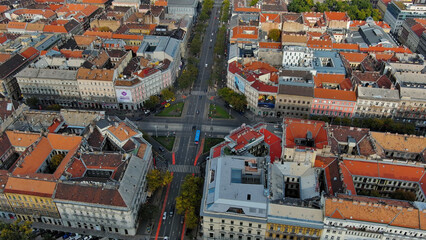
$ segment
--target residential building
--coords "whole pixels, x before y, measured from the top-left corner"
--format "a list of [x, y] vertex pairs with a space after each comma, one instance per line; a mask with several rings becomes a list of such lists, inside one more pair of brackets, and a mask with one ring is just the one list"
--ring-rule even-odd
[[326, 26], [330, 29], [349, 29], [351, 19], [350, 21], [350, 19], [346, 12], [324, 12], [324, 18]]
[[337, 197], [326, 197], [324, 207], [324, 229], [322, 233], [321, 239], [400, 239], [409, 237], [411, 239], [422, 239], [426, 236], [425, 233], [426, 228], [422, 222], [426, 215], [423, 205], [418, 206], [417, 202], [411, 203], [412, 202], [393, 200], [380, 198], [364, 197], [339, 194]]
[[328, 155], [331, 149], [329, 142], [325, 123], [321, 121], [317, 121], [292, 118], [284, 118], [283, 123], [283, 128], [282, 145], [283, 149], [281, 159], [292, 162], [305, 163], [310, 162], [313, 167], [317, 155]]
[[418, 48], [416, 49], [418, 49], [418, 53], [423, 54], [421, 55], [426, 56], [426, 32], [423, 32], [421, 36], [420, 36]]
[[400, 99], [400, 103], [396, 112], [395, 116], [397, 119], [411, 122], [415, 122], [422, 126], [426, 124], [426, 98], [424, 95], [424, 89], [426, 85], [426, 79], [423, 73], [409, 72], [396, 72], [394, 75], [396, 87], [399, 89]]
[[167, 3], [167, 9], [169, 14], [178, 15], [188, 15], [195, 18], [197, 15], [198, 0], [183, 0], [185, 1], [179, 0], [168, 0]]
[[351, 117], [353, 116], [356, 104], [356, 94], [353, 90], [352, 82], [342, 74], [317, 74], [314, 79], [315, 83], [314, 95], [314, 99], [312, 102], [311, 110], [311, 114], [316, 115], [323, 115], [343, 117]]
[[426, 153], [426, 140], [423, 136], [419, 136], [409, 135], [411, 136], [387, 133], [377, 132], [371, 132], [371, 136], [374, 141], [375, 147], [379, 151], [383, 152], [384, 157], [390, 159], [395, 159], [405, 161], [421, 162], [425, 162], [424, 154]]
[[60, 104], [62, 106], [78, 107], [78, 103], [81, 98], [80, 91], [77, 80], [77, 75], [78, 69], [82, 66], [85, 61], [84, 59], [69, 59], [44, 56], [37, 61], [16, 74], [16, 79], [20, 87], [22, 95], [26, 99], [34, 97], [38, 99], [42, 105]]
[[94, 108], [98, 109], [105, 108], [118, 108], [117, 104], [117, 100], [116, 93], [114, 87], [114, 82], [117, 77], [116, 71], [112, 70], [102, 69], [94, 69], [80, 68], [77, 73], [76, 77], [82, 100], [79, 103], [80, 106], [86, 108]]
[[313, 63], [314, 73], [319, 73], [340, 74], [346, 74], [346, 70], [344, 65], [340, 56], [337, 52], [333, 51], [314, 51], [314, 58]]
[[264, 12], [260, 13], [260, 29], [268, 33], [270, 30], [275, 29], [281, 30], [282, 26], [281, 16], [280, 14], [268, 13], [262, 13]]
[[296, 117], [307, 118], [310, 114], [310, 109], [314, 94], [314, 87], [313, 83], [305, 83], [293, 81], [282, 81], [280, 80], [278, 88], [276, 103], [276, 117]]
[[397, 190], [407, 192], [411, 192], [413, 199], [410, 201], [418, 201], [422, 202], [426, 201], [425, 194], [425, 184], [426, 178], [424, 172], [424, 167], [416, 165], [389, 161], [384, 162], [345, 157], [340, 164], [340, 171], [344, 183], [345, 191], [344, 193], [350, 195], [369, 195], [377, 193], [381, 197], [387, 198], [388, 197], [392, 198]]
[[399, 106], [400, 99], [398, 91], [387, 76], [385, 75], [380, 76], [380, 74], [376, 72], [359, 72], [357, 71], [352, 73], [352, 82], [356, 89], [357, 95], [357, 102], [355, 112], [355, 117], [393, 117]]
[[426, 6], [423, 4], [411, 4], [406, 4], [400, 1], [394, 0], [388, 3], [386, 11], [383, 20], [391, 26], [391, 33], [398, 34], [403, 23], [405, 19], [412, 18], [426, 18]]
[[[5, 194], [4, 193], [4, 189], [8, 180], [7, 170], [0, 170], [1, 171], [0, 180], [1, 185], [0, 190], [0, 218], [3, 219], [12, 220], [16, 217], [10, 204]], [[0, 143], [4, 144], [3, 143], [2, 140], [0, 138]]]
[[203, 193], [200, 210], [203, 239], [216, 239], [214, 238], [253, 240], [260, 240], [265, 239], [265, 235], [267, 212], [267, 197], [265, 194], [267, 190], [265, 171], [266, 164], [264, 158], [244, 157], [227, 156], [225, 157], [220, 157], [207, 161], [206, 170], [206, 178], [204, 182]]
[[320, 205], [320, 190], [318, 187], [318, 173], [311, 165], [310, 160], [306, 163], [288, 162], [279, 163], [279, 161], [268, 166], [269, 193], [268, 204], [268, 210], [266, 234], [266, 239], [299, 239], [320, 239], [321, 234], [323, 227], [323, 211]]
[[401, 31], [398, 32], [398, 39], [401, 43], [402, 44], [406, 46], [413, 52], [419, 52], [418, 48], [422, 35], [426, 30], [426, 19], [412, 18], [407, 18], [403, 23], [401, 27]]
[[382, 27], [378, 25], [371, 19], [367, 20], [365, 25], [359, 26], [358, 30], [351, 32], [349, 36], [346, 40], [349, 43], [354, 43], [359, 44], [361, 48], [366, 48], [370, 46], [394, 47], [398, 46], [397, 45], [394, 40], [384, 31]]
[[301, 69], [305, 70], [307, 69], [311, 69], [313, 66], [314, 51], [307, 47], [291, 46], [283, 46], [283, 51], [282, 66], [287, 69], [287, 68], [294, 69]]

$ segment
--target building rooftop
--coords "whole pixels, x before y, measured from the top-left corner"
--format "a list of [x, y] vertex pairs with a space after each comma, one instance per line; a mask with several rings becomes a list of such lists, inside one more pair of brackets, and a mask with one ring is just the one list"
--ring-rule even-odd
[[402, 152], [411, 153], [420, 153], [426, 149], [426, 139], [422, 136], [411, 136], [395, 134], [379, 132], [371, 132], [371, 136], [380, 147], [387, 150]]
[[201, 215], [206, 216], [210, 212], [216, 214], [221, 214], [232, 215], [236, 217], [250, 216], [253, 217], [266, 217], [267, 201], [265, 194], [263, 164], [261, 160], [251, 157], [234, 157], [229, 156], [225, 157], [221, 157], [210, 160], [206, 169], [206, 177], [203, 194]]
[[[49, 198], [51, 198], [55, 190], [56, 182], [43, 180], [28, 179], [26, 178], [9, 177], [9, 178], [5, 187], [4, 192], [9, 193], [32, 195]], [[85, 195], [84, 193], [80, 195]]]
[[285, 130], [285, 139], [284, 148], [298, 148], [302, 149], [307, 148], [316, 148], [321, 149], [328, 145], [328, 137], [324, 122], [320, 121], [306, 120], [302, 119], [284, 118]]
[[389, 226], [426, 230], [426, 225], [421, 222], [422, 216], [423, 213], [410, 204], [402, 201], [389, 201], [381, 199], [362, 197], [339, 195], [338, 198], [326, 198], [324, 212], [325, 210], [325, 217], [355, 221], [369, 222], [373, 223], [391, 225]]

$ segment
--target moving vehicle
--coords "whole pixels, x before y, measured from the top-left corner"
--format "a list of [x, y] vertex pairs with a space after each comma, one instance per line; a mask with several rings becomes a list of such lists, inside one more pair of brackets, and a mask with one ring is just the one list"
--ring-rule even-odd
[[159, 146], [161, 147], [158, 148], [160, 152], [164, 152], [165, 151], [163, 147]]
[[205, 67], [208, 67], [208, 64], [205, 64]]
[[167, 216], [167, 212], [164, 212], [163, 215], [163, 220], [166, 220]]
[[196, 110], [196, 114], [198, 115], [199, 114], [199, 110]]
[[196, 145], [198, 145], [200, 136], [200, 130], [197, 130], [195, 136], [195, 140], [194, 141]]

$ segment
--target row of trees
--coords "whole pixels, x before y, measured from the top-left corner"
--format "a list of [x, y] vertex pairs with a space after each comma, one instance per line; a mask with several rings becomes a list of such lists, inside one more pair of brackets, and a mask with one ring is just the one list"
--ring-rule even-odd
[[224, 53], [225, 55], [226, 42], [227, 24], [229, 17], [229, 12], [230, 4], [229, 0], [224, 0], [222, 4], [221, 13], [221, 17], [220, 17], [222, 24], [219, 28], [216, 37], [216, 41], [214, 49], [214, 62], [213, 69], [211, 77], [212, 81], [217, 83], [221, 80], [223, 75], [222, 74], [225, 70], [225, 66], [224, 62], [225, 60]]
[[234, 92], [233, 90], [227, 87], [223, 88], [218, 91], [218, 94], [227, 104], [232, 105], [233, 108], [238, 111], [242, 112], [246, 109], [247, 103], [247, 101], [245, 95]]
[[293, 0], [288, 6], [288, 10], [292, 12], [309, 12], [313, 11], [318, 12], [332, 11], [347, 12], [348, 16], [353, 20], [365, 20], [366, 18], [371, 16], [376, 21], [380, 20], [382, 17], [378, 9], [374, 9], [370, 1], [368, 0], [359, 0], [345, 1], [331, 0], [327, 0], [322, 3], [318, 2], [316, 3], [312, 0]]
[[185, 215], [185, 219], [186, 227], [190, 229], [193, 229], [197, 227], [201, 199], [203, 182], [202, 178], [191, 175], [187, 175], [184, 180], [183, 184], [181, 186], [181, 190], [179, 195], [176, 199], [176, 209], [178, 214]]
[[[149, 99], [144, 102], [144, 107], [148, 109], [153, 109], [161, 102], [161, 98], [160, 97], [156, 95], [152, 95]], [[162, 99], [164, 100], [168, 100], [174, 98], [175, 96], [174, 92], [169, 88], [165, 89], [164, 88], [161, 92]]]
[[164, 172], [162, 172], [157, 169], [152, 169], [154, 170], [149, 171], [146, 177], [148, 188], [149, 191], [151, 192], [155, 192], [158, 188], [166, 186], [170, 183], [171, 183], [173, 179], [173, 175], [168, 171]]
[[19, 220], [14, 221], [16, 222], [10, 223], [5, 223], [1, 222], [0, 225], [0, 240], [29, 240], [34, 238], [31, 227], [31, 222], [25, 221], [26, 222], [22, 222]]
[[352, 119], [335, 117], [337, 118], [332, 118], [325, 116], [312, 116], [311, 119], [314, 120], [319, 120], [338, 125], [359, 127], [362, 128], [368, 128], [373, 131], [385, 132], [389, 132], [401, 134], [415, 134], [415, 125], [411, 123], [404, 123], [398, 122], [390, 118], [354, 118]]

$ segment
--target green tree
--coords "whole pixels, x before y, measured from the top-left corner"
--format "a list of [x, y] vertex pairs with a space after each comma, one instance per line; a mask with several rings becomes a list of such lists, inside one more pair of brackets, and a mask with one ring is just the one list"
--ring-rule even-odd
[[156, 190], [160, 187], [161, 187], [163, 183], [162, 179], [162, 175], [160, 171], [156, 169], [153, 169], [147, 173], [146, 179], [147, 181], [148, 189], [150, 192], [154, 192]]
[[144, 203], [139, 210], [139, 216], [141, 219], [151, 221], [155, 215], [157, 215], [159, 212], [159, 207], [155, 205], [148, 203]]
[[39, 99], [36, 97], [31, 97], [26, 99], [26, 104], [31, 108], [37, 108], [39, 104]]
[[304, 12], [308, 12], [312, 11], [313, 5], [314, 7], [313, 0], [293, 0], [288, 6], [288, 11], [291, 12], [299, 12], [297, 13]]
[[22, 222], [21, 220], [17, 220], [10, 224], [8, 223], [0, 223], [0, 230], [1, 228], [0, 239], [3, 240], [28, 240], [33, 238], [32, 233], [31, 224], [32, 223], [28, 221]]
[[173, 175], [168, 171], [167, 171], [163, 173], [162, 176], [162, 186], [166, 186], [171, 183], [173, 179]]
[[161, 92], [162, 97], [167, 100], [174, 98], [175, 96], [174, 92], [169, 89], [163, 89]]
[[59, 165], [65, 156], [64, 154], [57, 154], [55, 155], [51, 158], [50, 165], [51, 170], [54, 171]]
[[49, 233], [46, 233], [42, 234], [42, 236], [43, 240], [54, 240], [57, 239], [53, 237], [55, 236], [51, 236], [53, 235]]
[[187, 227], [191, 229], [196, 227], [198, 222], [198, 211], [200, 204], [202, 192], [202, 185], [203, 181], [201, 178], [190, 175], [187, 175], [184, 180], [183, 184], [181, 186], [181, 191], [179, 195], [176, 199], [176, 209], [179, 214], [185, 214], [185, 220]]
[[226, 87], [224, 88], [223, 88], [218, 91], [218, 95], [227, 103], [233, 106], [234, 109], [238, 111], [243, 111], [246, 109], [247, 103], [246, 97], [242, 94], [237, 93], [232, 90], [232, 89]]
[[258, 2], [260, 0], [251, 0], [250, 5], [251, 6], [255, 6]]
[[46, 110], [47, 109], [48, 110], [59, 111], [61, 108], [62, 107], [58, 104], [54, 104], [47, 106]]
[[278, 42], [280, 39], [281, 35], [281, 31], [278, 29], [271, 29], [268, 34], [268, 38], [276, 42]]

